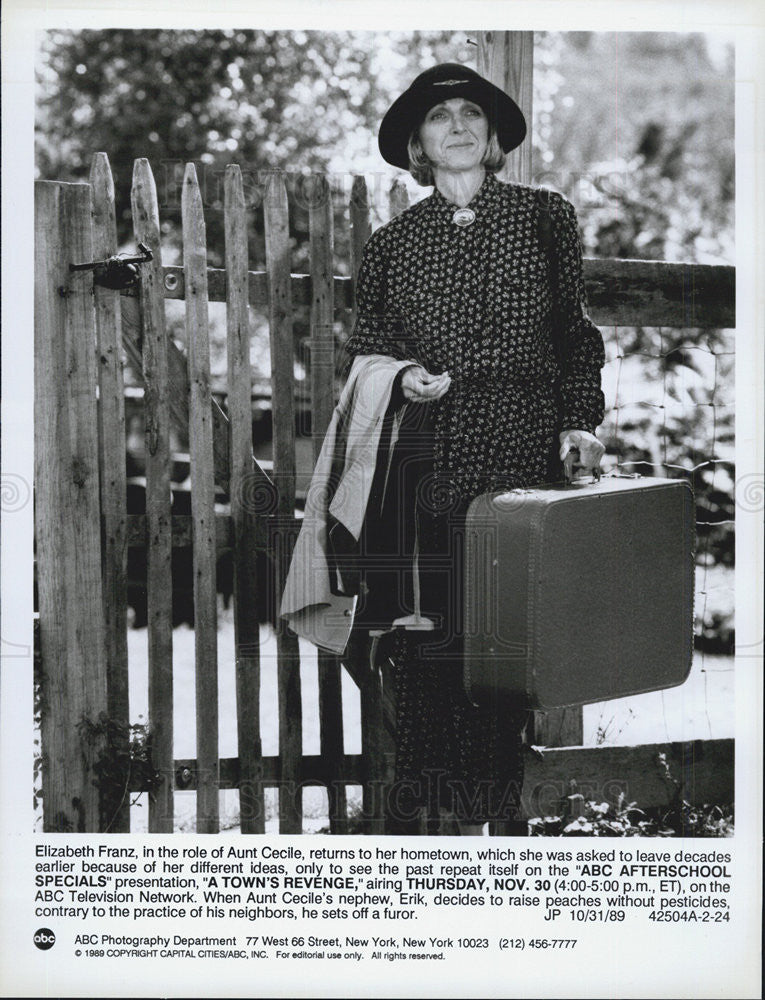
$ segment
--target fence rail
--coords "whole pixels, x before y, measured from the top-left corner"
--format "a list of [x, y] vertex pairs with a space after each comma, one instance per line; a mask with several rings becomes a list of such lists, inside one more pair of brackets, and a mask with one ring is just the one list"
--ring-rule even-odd
[[[735, 268], [725, 265], [704, 265], [642, 260], [584, 258], [584, 270], [591, 318], [600, 325], [730, 328], [735, 310]], [[261, 308], [269, 304], [268, 271], [251, 270], [247, 274], [247, 302], [254, 308]], [[335, 276], [331, 282], [335, 305], [334, 316], [354, 307], [353, 277]], [[186, 286], [182, 266], [164, 266], [164, 297], [170, 299], [184, 299]], [[291, 274], [291, 298], [293, 306], [312, 306], [312, 276], [308, 274]], [[226, 269], [207, 268], [209, 301], [226, 302]]]
[[[311, 402], [314, 455], [331, 414], [335, 394], [334, 321], [354, 308], [353, 279], [335, 276], [331, 196], [326, 179], [316, 176], [309, 186], [310, 274], [291, 274], [288, 203], [283, 176], [272, 175], [264, 201], [266, 271], [249, 270], [241, 172], [227, 167], [224, 191], [225, 270], [208, 268], [203, 207], [193, 165], [185, 171], [182, 202], [183, 267], [163, 266], [156, 190], [148, 161], [136, 160], [131, 199], [135, 239], [153, 248], [153, 261], [143, 266], [140, 287], [123, 294], [93, 284], [92, 272], [68, 272], [69, 263], [106, 257], [117, 250], [113, 186], [106, 154], [95, 155], [90, 185], [41, 181], [36, 184], [36, 518], [41, 652], [45, 706], [42, 717], [44, 827], [49, 830], [129, 829], [128, 792], [146, 791], [151, 783], [128, 772], [104, 789], [104, 760], [128, 759], [127, 549], [141, 547], [147, 557], [150, 753], [158, 783], [152, 786], [148, 828], [171, 832], [175, 789], [196, 790], [198, 831], [217, 832], [219, 788], [239, 788], [242, 833], [264, 830], [264, 787], [278, 787], [280, 832], [302, 832], [301, 786], [308, 783], [327, 787], [332, 833], [348, 830], [346, 786], [362, 784], [368, 831], [385, 829], [384, 787], [390, 782], [395, 708], [387, 679], [358, 639], [343, 659], [319, 653], [320, 755], [303, 755], [300, 656], [297, 638], [277, 626], [279, 754], [263, 757], [259, 708], [260, 684], [257, 553], [269, 554], [279, 594], [296, 532], [295, 406], [293, 316], [297, 306], [311, 306]], [[733, 327], [734, 323], [733, 268], [634, 261], [587, 261], [584, 271], [594, 319], [603, 324]], [[173, 706], [172, 555], [181, 547], [193, 552], [197, 757], [193, 760], [174, 759]], [[223, 548], [233, 551], [238, 757], [220, 760], [215, 562]], [[650, 805], [665, 793], [642, 779], [660, 752], [687, 761], [688, 744], [667, 749], [644, 747], [629, 755], [573, 748], [547, 751], [529, 772], [535, 785], [580, 771], [588, 778], [606, 763], [619, 778], [643, 784]], [[253, 458], [249, 335], [251, 310], [267, 313], [270, 333], [274, 438], [271, 476]], [[143, 382], [146, 425], [146, 511], [129, 516], [126, 506], [123, 353]], [[227, 303], [227, 414], [211, 396], [208, 302]], [[192, 514], [172, 515], [170, 426], [186, 428], [190, 443]], [[722, 767], [723, 779], [684, 781], [685, 793], [727, 795], [732, 787], [732, 743], [711, 740], [705, 751], [692, 750], [702, 770]], [[361, 248], [371, 229], [370, 205], [363, 178], [355, 179], [349, 204], [351, 276], [358, 272]], [[360, 689], [362, 754], [345, 753], [341, 677], [346, 669]], [[539, 720], [537, 743], [581, 743], [581, 709]], [[185, 299], [188, 356], [167, 336], [164, 299]], [[389, 200], [392, 215], [406, 207], [406, 189], [395, 184]], [[215, 484], [230, 496], [229, 514], [215, 512]], [[540, 805], [529, 786], [523, 796], [529, 810]], [[89, 722], [90, 742], [83, 742], [81, 720]]]

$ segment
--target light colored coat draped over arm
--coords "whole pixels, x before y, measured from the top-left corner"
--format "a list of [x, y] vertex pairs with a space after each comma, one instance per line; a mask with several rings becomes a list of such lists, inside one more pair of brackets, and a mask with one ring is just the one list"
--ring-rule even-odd
[[[328, 428], [307, 495], [304, 519], [295, 545], [279, 612], [294, 632], [322, 648], [338, 654], [345, 650], [352, 627], [357, 596], [332, 593], [328, 555], [328, 519], [331, 514], [358, 542], [366, 513], [372, 482], [377, 464], [382, 426], [397, 373], [414, 362], [397, 360], [383, 355], [366, 355], [356, 357]], [[388, 462], [397, 434], [403, 408], [396, 414], [388, 453], [379, 459]], [[332, 494], [331, 473], [339, 464], [343, 470]]]

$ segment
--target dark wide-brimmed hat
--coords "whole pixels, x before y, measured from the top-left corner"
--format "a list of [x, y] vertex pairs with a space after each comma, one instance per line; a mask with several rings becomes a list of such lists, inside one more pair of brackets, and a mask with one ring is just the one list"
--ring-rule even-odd
[[418, 126], [429, 109], [445, 100], [460, 97], [471, 100], [481, 107], [494, 127], [502, 150], [508, 152], [520, 145], [526, 134], [526, 122], [521, 109], [508, 95], [469, 67], [454, 63], [447, 63], [434, 66], [420, 74], [409, 87], [392, 105], [384, 117], [379, 130], [378, 141], [380, 152], [388, 163], [408, 170], [409, 160], [407, 148], [412, 131]]

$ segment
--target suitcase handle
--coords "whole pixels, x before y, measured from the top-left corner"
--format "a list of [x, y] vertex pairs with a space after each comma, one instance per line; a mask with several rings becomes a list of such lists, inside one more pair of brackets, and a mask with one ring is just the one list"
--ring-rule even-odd
[[563, 463], [564, 482], [568, 485], [572, 485], [579, 482], [591, 484], [600, 481], [600, 467], [593, 468], [590, 474], [586, 473], [577, 477], [574, 472], [574, 463], [580, 460], [580, 453], [578, 448], [572, 448], [568, 453]]
[[579, 486], [592, 485], [600, 481], [601, 477], [599, 472], [596, 474], [587, 474], [576, 476], [571, 479], [567, 479], [563, 482], [566, 487], [571, 487], [575, 488]]
[[599, 482], [602, 478], [607, 479], [641, 479], [644, 477], [639, 473], [627, 473], [615, 470], [603, 473], [598, 469], [596, 474], [585, 474], [577, 476], [572, 479], [567, 479], [563, 481], [563, 486], [590, 485]]

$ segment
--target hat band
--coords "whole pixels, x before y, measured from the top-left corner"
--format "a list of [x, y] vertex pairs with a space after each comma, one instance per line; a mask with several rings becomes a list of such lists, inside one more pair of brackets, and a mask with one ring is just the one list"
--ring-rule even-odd
[[435, 86], [450, 86], [468, 83], [471, 81], [467, 79], [449, 79], [451, 80], [435, 81], [430, 85]]

